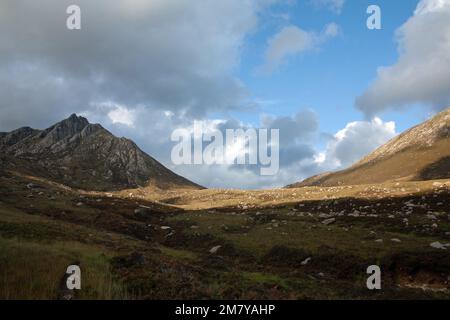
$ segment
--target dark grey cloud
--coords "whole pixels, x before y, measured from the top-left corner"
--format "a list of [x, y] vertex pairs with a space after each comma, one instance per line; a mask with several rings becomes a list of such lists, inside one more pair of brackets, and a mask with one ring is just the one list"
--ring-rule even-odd
[[[84, 114], [93, 122], [99, 122], [115, 134], [133, 139], [140, 147], [170, 168], [192, 180], [211, 187], [260, 188], [286, 185], [319, 172], [324, 167], [316, 161], [318, 152], [313, 147], [315, 137], [319, 135], [317, 114], [307, 109], [291, 117], [266, 116], [261, 119], [261, 128], [280, 129], [280, 173], [275, 176], [260, 176], [256, 166], [174, 166], [169, 159], [173, 144], [169, 139], [174, 128], [190, 128], [193, 119], [204, 119], [213, 112], [256, 106], [249, 102], [247, 88], [232, 74], [239, 61], [240, 49], [245, 37], [257, 27], [259, 12], [277, 0], [198, 0], [76, 0], [1, 0], [0, 6], [0, 131], [7, 131], [25, 125], [44, 128], [74, 112]], [[66, 29], [66, 8], [75, 2], [82, 9], [82, 31], [70, 31]], [[235, 119], [219, 119], [216, 126], [220, 130], [250, 127]], [[340, 152], [329, 150], [330, 158]]]
[[[100, 122], [118, 136], [132, 137], [139, 146], [174, 171], [196, 182], [209, 187], [256, 188], [283, 186], [294, 181], [316, 173], [321, 169], [314, 162], [316, 151], [313, 146], [314, 137], [318, 134], [318, 120], [316, 114], [309, 110], [304, 110], [291, 117], [265, 117], [255, 128], [280, 129], [280, 137], [289, 143], [285, 144], [280, 142], [280, 172], [274, 176], [260, 176], [260, 165], [182, 165], [174, 166], [170, 158], [171, 150], [175, 144], [170, 139], [172, 131], [177, 128], [185, 128], [192, 131], [193, 120], [179, 115], [172, 114], [159, 110], [153, 110], [146, 108], [139, 108], [134, 111], [132, 126], [119, 123], [113, 123], [109, 115], [114, 106], [106, 106], [92, 114], [85, 115], [94, 122]], [[255, 127], [230, 117], [229, 119], [207, 120], [207, 127], [216, 129], [225, 135], [226, 129], [241, 129], [245, 130]], [[150, 126], [147, 119], [153, 119]], [[258, 150], [251, 150], [252, 153]]]
[[312, 136], [310, 135], [317, 131], [319, 127], [319, 122], [318, 115], [314, 111], [307, 109], [299, 111], [294, 117], [285, 116], [279, 117], [265, 116], [262, 120], [262, 125], [270, 129], [280, 129], [280, 145], [290, 145], [307, 140]]
[[197, 117], [213, 111], [245, 107], [246, 90], [244, 85], [231, 73], [239, 60], [240, 47], [246, 35], [256, 28], [259, 11], [272, 1], [251, 1], [230, 0], [224, 1], [150, 0], [79, 0], [75, 3], [81, 7], [82, 29], [74, 31], [66, 29], [66, 8], [75, 2], [69, 0], [51, 0], [29, 1], [3, 0], [0, 5], [0, 126], [6, 130], [22, 124], [40, 124], [44, 114], [54, 120], [72, 112], [84, 111], [94, 104], [111, 101], [132, 107], [143, 105], [149, 108], [169, 110]]
[[311, 144], [298, 144], [280, 148], [280, 167], [284, 168], [303, 160], [313, 160], [316, 152], [314, 148]]
[[[314, 141], [319, 135], [319, 120], [317, 115], [313, 110], [305, 109], [292, 116], [263, 116], [260, 123], [259, 128], [272, 129], [278, 129], [280, 138], [279, 145], [279, 159], [280, 169], [277, 175], [272, 177], [259, 176], [261, 165], [234, 165], [230, 166], [228, 172], [246, 172], [241, 177], [232, 175], [232, 181], [226, 177], [222, 177], [222, 183], [228, 180], [232, 187], [240, 184], [248, 187], [277, 186], [283, 186], [292, 182], [293, 176], [304, 178], [317, 173], [320, 169], [318, 165], [314, 162], [316, 153], [314, 146]], [[230, 119], [218, 125], [217, 128], [224, 133], [226, 129], [247, 129], [252, 127], [234, 119]], [[258, 152], [258, 150], [250, 150], [250, 152]]]
[[[139, 108], [135, 116], [134, 127], [127, 126], [119, 123], [113, 124], [108, 116], [111, 108], [106, 108], [96, 112], [97, 115], [103, 112], [102, 117], [88, 116], [91, 120], [100, 122], [117, 135], [122, 136], [132, 137], [141, 147], [176, 172], [196, 182], [209, 187], [246, 188], [278, 187], [293, 183], [319, 173], [343, 169], [353, 164], [392, 138], [397, 134], [394, 122], [386, 122], [378, 118], [368, 121], [356, 121], [348, 123], [344, 128], [332, 134], [320, 132], [317, 115], [312, 110], [302, 110], [290, 117], [263, 117], [258, 127], [272, 129], [280, 129], [280, 170], [276, 176], [260, 176], [260, 165], [186, 165], [176, 166], [171, 163], [170, 152], [175, 143], [170, 140], [171, 132], [176, 128], [186, 128], [190, 130], [192, 126], [192, 120], [173, 114], [168, 114], [161, 110], [153, 110], [145, 108]], [[235, 119], [231, 118], [224, 120], [211, 120], [209, 127], [214, 127], [224, 134], [226, 129], [248, 129], [254, 127]], [[315, 144], [317, 140], [326, 142], [327, 147], [322, 150], [318, 149]], [[148, 125], [147, 119], [152, 119], [152, 125]]]

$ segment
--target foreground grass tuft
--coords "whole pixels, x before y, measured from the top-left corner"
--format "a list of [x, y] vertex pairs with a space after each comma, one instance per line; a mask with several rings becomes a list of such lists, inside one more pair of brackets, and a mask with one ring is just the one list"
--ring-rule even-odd
[[127, 295], [121, 283], [115, 280], [110, 270], [109, 258], [95, 248], [77, 243], [63, 242], [50, 244], [36, 243], [14, 239], [8, 239], [0, 238], [0, 299], [57, 299], [59, 285], [68, 265], [76, 263], [81, 266], [81, 282], [82, 288], [76, 295], [76, 299], [127, 299]]

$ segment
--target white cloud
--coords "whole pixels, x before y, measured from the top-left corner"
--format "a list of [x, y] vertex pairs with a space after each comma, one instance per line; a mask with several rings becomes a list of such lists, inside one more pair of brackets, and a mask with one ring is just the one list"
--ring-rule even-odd
[[[278, 117], [266, 115], [262, 116], [259, 127], [269, 129], [279, 129], [280, 137], [279, 145], [280, 153], [280, 169], [276, 175], [272, 176], [260, 176], [260, 165], [231, 165], [209, 166], [205, 165], [197, 166], [171, 166], [176, 172], [198, 181], [204, 185], [212, 187], [241, 188], [258, 188], [281, 187], [293, 182], [293, 179], [300, 179], [317, 173], [318, 167], [314, 162], [314, 157], [315, 151], [312, 145], [314, 139], [314, 135], [318, 134], [318, 116], [311, 110], [305, 109], [292, 116]], [[223, 132], [227, 129], [247, 129], [253, 127], [239, 121], [233, 120], [217, 120], [209, 122], [215, 129]], [[244, 151], [243, 145], [238, 142], [232, 147], [238, 154]], [[256, 153], [259, 151], [250, 148], [250, 152]], [[191, 132], [191, 127], [188, 125], [187, 129]]]
[[265, 73], [271, 73], [290, 58], [311, 50], [315, 49], [329, 39], [335, 37], [339, 34], [340, 30], [339, 26], [335, 23], [331, 23], [325, 26], [322, 32], [318, 33], [311, 31], [306, 31], [294, 25], [290, 25], [283, 28], [276, 34], [267, 41], [267, 48], [265, 54], [265, 64], [258, 69]]
[[392, 66], [379, 68], [376, 79], [369, 87], [356, 101], [357, 107], [370, 117], [387, 109], [403, 108], [413, 104], [424, 104], [439, 109], [450, 106], [450, 0], [422, 0], [418, 5], [414, 15], [403, 25], [397, 31], [399, 46], [399, 60]]
[[[210, 187], [235, 188], [248, 188], [280, 187], [293, 182], [294, 177], [302, 178], [318, 172], [313, 169], [318, 168], [313, 162], [314, 150], [311, 144], [311, 138], [318, 130], [318, 121], [317, 116], [312, 110], [304, 110], [291, 117], [280, 117], [266, 116], [262, 117], [259, 127], [271, 129], [280, 129], [280, 171], [275, 176], [260, 176], [260, 165], [231, 165], [227, 164], [219, 165], [174, 165], [171, 160], [171, 150], [177, 144], [169, 139], [174, 129], [182, 128], [193, 134], [193, 121], [179, 114], [172, 114], [169, 118], [166, 111], [162, 110], [139, 107], [134, 110], [134, 128], [114, 121], [110, 116], [111, 110], [115, 110], [110, 106], [103, 104], [94, 107], [83, 114], [92, 122], [99, 122], [117, 136], [132, 138], [142, 149], [172, 170], [202, 185]], [[226, 129], [248, 129], [253, 126], [234, 119], [216, 119], [203, 121], [205, 132], [220, 131], [224, 133]], [[234, 158], [244, 152], [243, 145], [239, 141], [225, 151]], [[149, 125], [148, 119], [152, 119], [152, 125]], [[259, 152], [251, 148], [249, 152]], [[209, 143], [205, 142], [204, 147]]]
[[135, 112], [134, 110], [130, 110], [123, 106], [119, 105], [118, 104], [115, 108], [108, 113], [108, 116], [111, 120], [113, 124], [117, 123], [124, 124], [130, 127], [134, 127], [135, 119]]
[[268, 42], [268, 48], [266, 54], [266, 59], [274, 63], [278, 63], [283, 60], [286, 56], [296, 54], [300, 52], [308, 50], [313, 47], [313, 35], [295, 26], [289, 26], [284, 28], [277, 34], [271, 38]]
[[329, 142], [325, 151], [317, 154], [314, 161], [323, 168], [323, 171], [342, 169], [351, 165], [358, 161], [365, 156], [397, 135], [395, 128], [395, 122], [385, 122], [378, 118], [375, 118], [371, 121], [357, 121], [348, 123], [345, 128], [339, 131], [335, 134], [333, 139]]
[[330, 38], [335, 37], [340, 34], [340, 27], [335, 23], [329, 23], [325, 28], [324, 33], [323, 33], [325, 38], [330, 37]]
[[450, 4], [448, 0], [424, 0], [419, 3], [415, 11], [415, 14], [425, 14], [427, 13], [440, 11], [446, 7], [448, 7]]
[[[170, 160], [170, 152], [173, 144], [169, 139], [174, 128], [189, 128], [193, 119], [203, 119], [208, 112], [223, 110], [240, 104], [246, 93], [244, 86], [233, 75], [245, 37], [257, 28], [259, 10], [274, 1], [240, 0], [215, 1], [167, 0], [143, 1], [78, 0], [83, 13], [83, 29], [78, 33], [67, 33], [60, 15], [71, 1], [44, 0], [28, 2], [8, 0], [0, 3], [0, 125], [3, 131], [25, 125], [43, 128], [74, 112], [83, 112], [91, 122], [99, 122], [116, 135], [131, 138], [144, 150], [173, 170], [202, 185], [214, 187], [259, 188], [285, 185], [320, 172], [327, 159], [338, 159], [341, 165], [346, 161], [339, 152], [351, 138], [355, 129], [351, 126], [337, 136], [335, 146], [323, 154], [315, 151], [309, 138], [318, 132], [318, 120], [312, 112], [305, 111], [291, 117], [263, 117], [261, 126], [280, 129], [281, 168], [276, 176], [260, 176], [258, 171], [251, 167], [233, 166], [173, 166]], [[340, 31], [336, 24], [329, 24], [320, 32], [305, 31], [295, 26], [288, 26], [270, 40], [265, 63], [274, 69], [291, 57], [318, 48], [327, 40], [338, 35]], [[246, 128], [245, 124], [236, 121], [219, 119], [210, 121], [211, 128]], [[386, 137], [386, 131], [381, 130], [372, 132]], [[30, 20], [23, 24], [24, 15]]]
[[[109, 115], [111, 106], [98, 105], [95, 110], [91, 108], [92, 113], [86, 112], [85, 114], [91, 122], [100, 122], [109, 130], [116, 135], [132, 138], [141, 148], [173, 171], [199, 184], [213, 188], [233, 188], [254, 189], [280, 187], [299, 181], [321, 172], [341, 169], [357, 161], [396, 135], [394, 122], [385, 122], [380, 119], [376, 118], [371, 121], [357, 121], [349, 123], [344, 128], [333, 135], [325, 150], [318, 150], [312, 145], [319, 132], [318, 116], [312, 110], [304, 110], [291, 117], [283, 117], [263, 116], [259, 127], [271, 129], [280, 129], [280, 170], [275, 176], [261, 176], [259, 166], [223, 165], [174, 165], [171, 160], [171, 151], [175, 144], [169, 139], [174, 129], [183, 128], [192, 134], [193, 130], [193, 121], [179, 114], [172, 114], [169, 118], [166, 111], [141, 107], [137, 108], [134, 115], [134, 128], [113, 122]], [[227, 129], [247, 129], [252, 126], [236, 120], [215, 119], [203, 121], [205, 131], [210, 132], [218, 130], [223, 132]], [[243, 151], [242, 145], [235, 144], [237, 154]], [[148, 126], [148, 119], [152, 119], [152, 125]]]
[[324, 7], [338, 14], [340, 14], [344, 6], [345, 2], [345, 0], [311, 0], [311, 2], [314, 6], [319, 7]]

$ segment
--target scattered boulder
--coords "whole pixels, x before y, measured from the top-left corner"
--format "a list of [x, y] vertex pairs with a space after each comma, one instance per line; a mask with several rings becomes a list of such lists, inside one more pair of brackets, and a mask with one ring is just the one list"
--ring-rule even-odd
[[221, 245], [218, 245], [213, 247], [208, 251], [212, 254], [216, 254], [221, 247], [222, 247]]
[[307, 258], [301, 262], [301, 265], [305, 266], [306, 265], [310, 262], [312, 258], [310, 257]]
[[429, 245], [432, 247], [438, 249], [446, 250], [447, 249], [445, 245], [439, 242], [434, 242]]
[[171, 232], [166, 235], [165, 238], [169, 238], [173, 236], [175, 233], [175, 231], [171, 230]]
[[323, 223], [321, 224], [328, 225], [332, 224], [336, 222], [336, 219], [334, 218], [329, 218], [331, 219], [327, 219], [321, 222]]

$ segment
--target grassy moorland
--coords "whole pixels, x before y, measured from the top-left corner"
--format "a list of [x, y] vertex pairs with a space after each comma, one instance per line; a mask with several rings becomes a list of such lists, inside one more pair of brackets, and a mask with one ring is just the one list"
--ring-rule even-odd
[[[131, 190], [113, 193], [85, 192], [12, 172], [3, 172], [0, 177], [0, 299], [58, 299], [61, 280], [68, 265], [78, 263], [82, 271], [82, 289], [75, 292], [75, 299], [225, 299], [450, 299], [450, 183], [446, 181], [410, 182], [326, 188], [312, 187], [293, 189], [258, 191], [237, 191], [211, 190], [159, 192], [155, 190]], [[382, 268], [382, 290], [374, 292], [366, 288], [366, 268], [374, 263]]]

